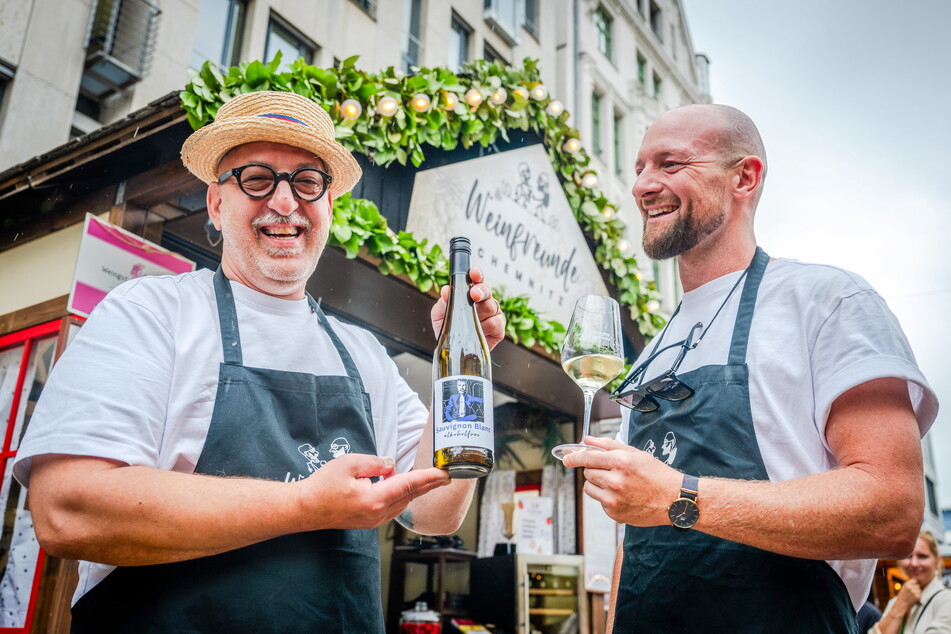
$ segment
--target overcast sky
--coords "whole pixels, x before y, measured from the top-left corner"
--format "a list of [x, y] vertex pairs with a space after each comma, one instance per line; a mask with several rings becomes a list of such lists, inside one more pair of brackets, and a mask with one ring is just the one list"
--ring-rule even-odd
[[683, 0], [694, 49], [709, 56], [713, 102], [736, 106], [751, 116], [761, 131], [768, 153], [769, 173], [757, 216], [757, 240], [771, 255], [832, 264], [855, 271], [872, 283], [900, 319], [921, 366], [943, 406], [930, 435], [939, 473], [939, 505], [951, 508], [951, 167], [951, 0], [799, 0], [795, 2], [765, 2], [761, 0]]

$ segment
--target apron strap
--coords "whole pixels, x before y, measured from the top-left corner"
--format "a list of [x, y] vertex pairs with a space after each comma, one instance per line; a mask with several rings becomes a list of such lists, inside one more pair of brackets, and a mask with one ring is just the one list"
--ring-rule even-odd
[[214, 285], [223, 349], [224, 363], [231, 365], [242, 365], [243, 360], [234, 298], [230, 284], [219, 265], [214, 277]]
[[348, 376], [358, 382], [362, 391], [366, 391], [363, 384], [361, 376], [351, 356], [342, 341], [332, 328], [327, 317], [313, 297], [307, 291], [306, 295], [312, 311], [317, 315], [324, 329], [330, 338], [340, 357]]
[[[229, 281], [219, 265], [214, 277], [214, 285], [223, 347], [224, 363], [231, 365], [243, 365], [243, 360], [237, 316], [233, 294]], [[366, 391], [360, 374], [353, 360], [346, 347], [332, 328], [326, 316], [310, 293], [305, 293], [312, 311], [316, 314], [323, 328], [330, 338], [342, 362], [348, 377], [355, 380], [359, 383], [361, 391]]]
[[770, 258], [761, 247], [757, 247], [748, 271], [747, 279], [744, 285], [733, 333], [728, 364], [742, 364], [746, 362], [746, 358], [750, 329], [758, 290]]

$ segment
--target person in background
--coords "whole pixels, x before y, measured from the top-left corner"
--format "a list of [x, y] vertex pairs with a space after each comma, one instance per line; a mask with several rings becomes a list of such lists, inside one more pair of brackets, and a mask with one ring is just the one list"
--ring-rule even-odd
[[[332, 199], [350, 191], [362, 174], [352, 155], [335, 141], [333, 121], [319, 105], [296, 94], [263, 91], [236, 96], [219, 109], [214, 123], [191, 134], [182, 148], [184, 166], [207, 184], [207, 212], [223, 237], [221, 267], [177, 276], [142, 277], [118, 286], [99, 304], [53, 370], [17, 454], [14, 474], [28, 489], [39, 543], [53, 556], [81, 560], [72, 614], [73, 632], [383, 632], [378, 527], [398, 516], [418, 533], [438, 534], [455, 532], [470, 504], [474, 481], [449, 481], [446, 473], [432, 467], [432, 424], [426, 408], [403, 380], [383, 346], [367, 331], [328, 316], [304, 289], [326, 244], [332, 217]], [[473, 269], [471, 294], [490, 347], [503, 339], [505, 320], [480, 271]], [[430, 313], [437, 332], [447, 308], [448, 287]]]
[[899, 592], [888, 604], [880, 621], [868, 631], [872, 634], [951, 634], [951, 591], [944, 586], [941, 576], [942, 566], [937, 541], [929, 531], [922, 531], [919, 535], [915, 548], [911, 555], [900, 563], [909, 578], [902, 586]]
[[[861, 277], [839, 268], [771, 257], [757, 244], [753, 223], [768, 167], [761, 135], [749, 117], [735, 108], [719, 105], [688, 105], [665, 112], [648, 129], [636, 158], [633, 193], [642, 216], [644, 251], [653, 259], [677, 257], [684, 296], [663, 331], [643, 350], [634, 368], [613, 396], [623, 406], [620, 439], [585, 438], [605, 451], [582, 451], [565, 457], [566, 467], [584, 467], [585, 493], [601, 503], [607, 514], [627, 528], [618, 554], [612, 606], [613, 632], [706, 632], [835, 633], [856, 631], [855, 611], [867, 597], [877, 558], [900, 558], [912, 551], [924, 509], [920, 439], [936, 418], [937, 400], [920, 370], [898, 322], [879, 295]], [[660, 445], [669, 435], [676, 438], [676, 455], [662, 461], [642, 449]], [[801, 183], [821, 192], [821, 183]]]

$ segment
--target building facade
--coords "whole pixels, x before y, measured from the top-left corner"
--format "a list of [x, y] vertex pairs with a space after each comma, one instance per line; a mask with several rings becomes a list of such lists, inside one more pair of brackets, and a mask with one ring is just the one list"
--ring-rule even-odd
[[[0, 172], [128, 115], [171, 91], [182, 88], [188, 80], [187, 70], [210, 60], [224, 67], [247, 60], [270, 59], [281, 49], [285, 64], [299, 57], [325, 68], [353, 55], [360, 55], [358, 66], [372, 71], [394, 65], [409, 74], [414, 66], [459, 66], [478, 57], [518, 65], [526, 58], [538, 59], [544, 80], [552, 95], [566, 105], [599, 174], [603, 191], [618, 207], [629, 228], [631, 253], [640, 253], [640, 220], [632, 199], [633, 163], [640, 137], [653, 119], [672, 106], [709, 101], [706, 56], [695, 54], [680, 0], [461, 0], [440, 3], [433, 0], [339, 0], [319, 3], [291, 0], [35, 0], [0, 5]], [[652, 264], [642, 255], [645, 276], [657, 279], [663, 298], [659, 310], [669, 315], [679, 294], [674, 262]], [[0, 315], [23, 306], [6, 306], [0, 301]]]

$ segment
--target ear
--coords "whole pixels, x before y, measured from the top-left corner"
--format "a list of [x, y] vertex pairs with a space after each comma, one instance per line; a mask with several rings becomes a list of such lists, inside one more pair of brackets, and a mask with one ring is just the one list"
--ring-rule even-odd
[[740, 200], [752, 199], [762, 186], [765, 169], [765, 166], [761, 158], [754, 155], [744, 158], [739, 166], [739, 170], [734, 191], [734, 197]]
[[333, 216], [333, 198], [329, 191], [328, 191], [325, 197], [327, 201], [328, 215], [328, 220], [332, 222]]
[[209, 184], [206, 194], [206, 204], [209, 217], [217, 230], [221, 231], [220, 212], [221, 201], [220, 190], [220, 185], [214, 182]]

